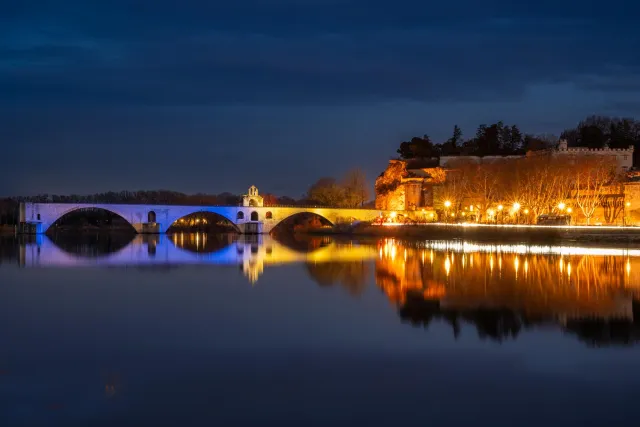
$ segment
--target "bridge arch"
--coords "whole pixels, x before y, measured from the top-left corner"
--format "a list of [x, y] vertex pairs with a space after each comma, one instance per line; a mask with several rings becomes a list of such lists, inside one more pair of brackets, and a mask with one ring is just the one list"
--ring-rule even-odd
[[[316, 212], [310, 211], [301, 211], [290, 214], [274, 224], [270, 231], [284, 228], [283, 227], [291, 226], [293, 228], [299, 225], [304, 226], [306, 221], [306, 225], [324, 225], [333, 226], [334, 222], [327, 218], [326, 216]], [[320, 221], [314, 224], [313, 219]]]
[[87, 205], [83, 206], [73, 206], [68, 209], [61, 212], [53, 212], [48, 214], [37, 213], [36, 217], [38, 221], [42, 221], [42, 229], [45, 233], [53, 230], [59, 226], [65, 221], [76, 215], [80, 215], [84, 212], [91, 214], [95, 214], [101, 212], [107, 212], [113, 215], [130, 227], [131, 231], [136, 232], [136, 229], [129, 219], [127, 219], [126, 214], [115, 209], [98, 205]]
[[[239, 234], [240, 230], [235, 222], [228, 216], [219, 212], [208, 210], [198, 210], [187, 213], [184, 213], [169, 223], [166, 228], [165, 233], [172, 233], [177, 231], [194, 232], [201, 231], [205, 229], [215, 228], [216, 224], [221, 228], [228, 228], [228, 232], [235, 232]], [[222, 220], [223, 224], [219, 224]], [[223, 233], [225, 230], [221, 230]]]

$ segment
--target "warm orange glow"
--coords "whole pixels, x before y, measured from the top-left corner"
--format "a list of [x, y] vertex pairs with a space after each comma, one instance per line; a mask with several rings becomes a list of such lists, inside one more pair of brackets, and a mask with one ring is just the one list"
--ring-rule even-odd
[[[437, 242], [429, 255], [435, 261], [431, 266], [424, 264], [425, 248], [433, 244], [405, 244], [388, 240], [378, 248], [383, 252], [384, 246], [408, 253], [406, 258], [385, 256], [375, 261], [376, 281], [391, 301], [401, 305], [410, 302], [409, 296], [433, 300], [446, 298], [446, 310], [469, 310], [489, 304], [546, 318], [604, 317], [608, 318], [629, 316], [628, 305], [631, 299], [620, 292], [621, 282], [633, 293], [640, 291], [631, 287], [629, 278], [632, 262], [640, 262], [640, 253], [629, 255], [617, 249], [608, 251], [604, 248], [565, 247], [562, 251], [574, 251], [559, 258], [553, 254], [562, 252], [558, 246], [555, 252], [547, 246], [544, 252], [536, 252], [543, 247], [523, 245], [479, 245], [468, 242]], [[496, 255], [500, 266], [505, 261], [505, 268], [494, 276], [493, 272]], [[456, 254], [462, 257], [458, 268], [454, 268]], [[471, 261], [472, 255], [476, 258], [474, 265]]]
[[503, 205], [498, 205], [498, 208], [497, 206], [498, 211], [502, 211], [504, 209]]
[[516, 202], [513, 205], [513, 211], [518, 211], [521, 207], [520, 203]]
[[565, 209], [566, 206], [565, 203], [561, 202], [558, 205], [558, 207], [561, 211]]
[[447, 208], [449, 208], [451, 206], [451, 202], [448, 200], [444, 202], [444, 206]]

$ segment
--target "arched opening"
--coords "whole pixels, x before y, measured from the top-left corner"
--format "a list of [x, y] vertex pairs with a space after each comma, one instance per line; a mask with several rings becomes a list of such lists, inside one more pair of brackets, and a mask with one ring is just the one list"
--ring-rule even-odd
[[73, 210], [61, 216], [46, 230], [46, 234], [52, 242], [62, 250], [74, 256], [92, 258], [107, 256], [120, 251], [132, 242], [136, 235], [136, 231], [131, 224], [122, 217], [108, 210], [97, 208], [84, 208]]
[[280, 234], [290, 234], [294, 232], [304, 232], [333, 226], [332, 222], [317, 214], [309, 212], [302, 212], [291, 215], [280, 222], [272, 229], [271, 234], [280, 237]]
[[80, 232], [84, 233], [91, 232], [99, 232], [135, 234], [135, 230], [131, 224], [125, 219], [119, 215], [111, 211], [100, 208], [79, 208], [66, 213], [56, 220], [46, 231], [47, 235], [55, 234], [72, 234]]
[[251, 221], [258, 221], [259, 219], [258, 212], [254, 211], [252, 212], [251, 213]]
[[244, 220], [244, 212], [240, 211], [237, 214], [237, 218], [235, 219], [240, 220]]
[[273, 218], [272, 212], [271, 211], [267, 211], [265, 215], [265, 218], [269, 220]]
[[156, 223], [156, 213], [153, 211], [149, 211], [148, 214], [147, 222], [150, 223]]
[[250, 199], [249, 204], [249, 206], [253, 207], [257, 207], [258, 205], [257, 201], [254, 199]]
[[167, 234], [184, 233], [209, 233], [214, 234], [239, 233], [237, 226], [229, 219], [221, 215], [210, 212], [202, 211], [190, 214], [178, 219], [172, 223], [166, 232]]
[[41, 215], [39, 212], [37, 215], [37, 220], [40, 221], [41, 219]]

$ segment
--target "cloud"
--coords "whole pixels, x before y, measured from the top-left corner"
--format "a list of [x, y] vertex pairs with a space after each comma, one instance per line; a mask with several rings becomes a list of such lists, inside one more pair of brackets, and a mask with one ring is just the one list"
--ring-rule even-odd
[[[0, 41], [0, 88], [5, 103], [62, 102], [66, 104], [145, 105], [307, 104], [341, 104], [399, 100], [430, 102], [438, 101], [517, 100], [531, 84], [578, 82], [587, 90], [594, 89], [594, 80], [601, 82], [597, 90], [616, 90], [616, 76], [622, 71], [629, 77], [624, 85], [639, 86], [638, 79], [634, 77], [640, 58], [633, 53], [640, 42], [640, 35], [622, 30], [614, 32], [608, 19], [617, 16], [609, 9], [600, 14], [589, 14], [590, 1], [579, 10], [565, 15], [568, 6], [544, 1], [529, 12], [502, 0], [477, 6], [472, 2], [432, 7], [419, 2], [400, 2], [395, 9], [382, 2], [340, 1], [247, 1], [241, 7], [234, 3], [213, 6], [211, 2], [190, 2], [191, 7], [173, 8], [170, 1], [157, 1], [152, 9], [143, 8], [140, 2], [112, 2], [108, 8], [88, 2], [65, 2], [66, 7], [40, 9], [38, 13], [27, 15], [27, 9], [15, 8], [13, 26]], [[618, 17], [626, 22], [627, 12]]]

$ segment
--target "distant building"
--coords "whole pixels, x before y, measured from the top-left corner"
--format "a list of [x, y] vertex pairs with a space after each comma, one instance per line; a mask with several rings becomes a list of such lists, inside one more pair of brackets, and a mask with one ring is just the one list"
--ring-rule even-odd
[[422, 160], [390, 160], [387, 168], [376, 180], [375, 186], [376, 196], [376, 209], [389, 210], [415, 210], [433, 206], [433, 185], [444, 182], [446, 178], [446, 171], [438, 165], [438, 159], [426, 159]]
[[620, 171], [629, 171], [633, 165], [633, 159], [634, 147], [630, 146], [625, 149], [614, 149], [607, 147], [599, 149], [592, 149], [585, 147], [568, 147], [568, 144], [566, 140], [560, 140], [557, 148], [545, 151], [551, 151], [553, 155], [568, 156], [595, 156], [610, 157], [616, 160]]

